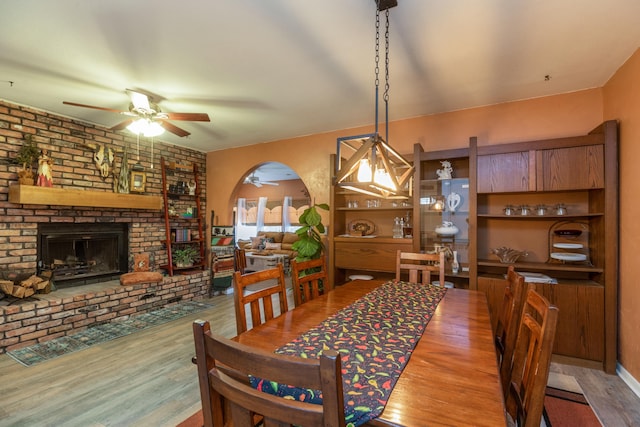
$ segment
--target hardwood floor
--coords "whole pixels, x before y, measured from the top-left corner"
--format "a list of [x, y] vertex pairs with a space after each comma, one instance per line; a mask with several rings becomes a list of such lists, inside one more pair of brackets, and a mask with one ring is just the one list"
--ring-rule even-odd
[[[24, 367], [6, 355], [0, 355], [0, 426], [94, 426], [174, 426], [201, 408], [195, 366], [191, 362], [193, 351], [191, 323], [198, 318], [210, 320], [217, 333], [230, 337], [236, 334], [232, 295], [221, 295], [210, 299], [213, 308], [184, 318], [30, 367]], [[605, 426], [625, 426], [640, 425], [640, 400], [619, 377], [606, 374], [600, 371], [553, 363], [552, 370], [575, 376]]]

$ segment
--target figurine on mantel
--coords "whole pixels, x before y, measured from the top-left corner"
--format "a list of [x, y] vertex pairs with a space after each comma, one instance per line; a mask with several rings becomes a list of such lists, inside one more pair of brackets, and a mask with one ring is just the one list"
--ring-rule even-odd
[[442, 169], [438, 169], [436, 172], [438, 176], [438, 180], [451, 179], [453, 174], [453, 169], [450, 161], [445, 160], [440, 162], [443, 167]]
[[38, 160], [38, 166], [36, 184], [37, 186], [46, 187], [52, 187], [52, 161], [48, 154], [47, 150], [42, 150], [41, 154]]

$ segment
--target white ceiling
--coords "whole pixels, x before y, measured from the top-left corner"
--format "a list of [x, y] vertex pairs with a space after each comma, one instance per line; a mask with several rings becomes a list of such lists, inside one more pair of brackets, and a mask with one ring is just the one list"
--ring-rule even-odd
[[[124, 119], [115, 113], [63, 105], [63, 100], [126, 111], [128, 104], [127, 88], [143, 90], [163, 97], [159, 105], [167, 112], [205, 112], [211, 117], [211, 123], [172, 122], [192, 133], [185, 139], [166, 133], [159, 139], [205, 152], [374, 123], [374, 70], [375, 0], [184, 0], [1, 0], [0, 5], [0, 98], [111, 128]], [[399, 5], [391, 10], [390, 120], [555, 94], [602, 86], [640, 45], [640, 0], [398, 0]]]

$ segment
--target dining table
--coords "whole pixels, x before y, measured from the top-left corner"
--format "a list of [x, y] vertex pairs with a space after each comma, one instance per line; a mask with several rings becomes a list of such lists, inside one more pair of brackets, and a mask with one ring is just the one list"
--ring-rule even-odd
[[[397, 378], [380, 414], [363, 424], [369, 426], [502, 426], [506, 425], [506, 411], [503, 398], [487, 300], [484, 293], [474, 290], [453, 288], [444, 290], [444, 296], [439, 301], [413, 349], [407, 355], [408, 359]], [[348, 308], [382, 286], [393, 286], [394, 281], [378, 280], [354, 280], [343, 285], [337, 286], [319, 297], [294, 308], [285, 313], [235, 337], [238, 342], [269, 351], [274, 351], [297, 339], [303, 334]], [[404, 307], [399, 305], [395, 310], [401, 313]], [[349, 317], [339, 320], [344, 323], [349, 322]]]

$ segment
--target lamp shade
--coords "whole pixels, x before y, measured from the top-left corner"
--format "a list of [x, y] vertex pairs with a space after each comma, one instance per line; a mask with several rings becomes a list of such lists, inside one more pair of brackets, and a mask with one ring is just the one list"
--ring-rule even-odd
[[155, 137], [160, 135], [164, 133], [164, 129], [160, 123], [145, 118], [141, 118], [134, 121], [126, 127], [128, 130], [137, 135], [141, 134], [146, 137]]
[[337, 143], [337, 154], [334, 184], [361, 193], [387, 199], [407, 199], [411, 197], [412, 191], [412, 181], [414, 169], [412, 165], [388, 145], [378, 133], [338, 138]]

